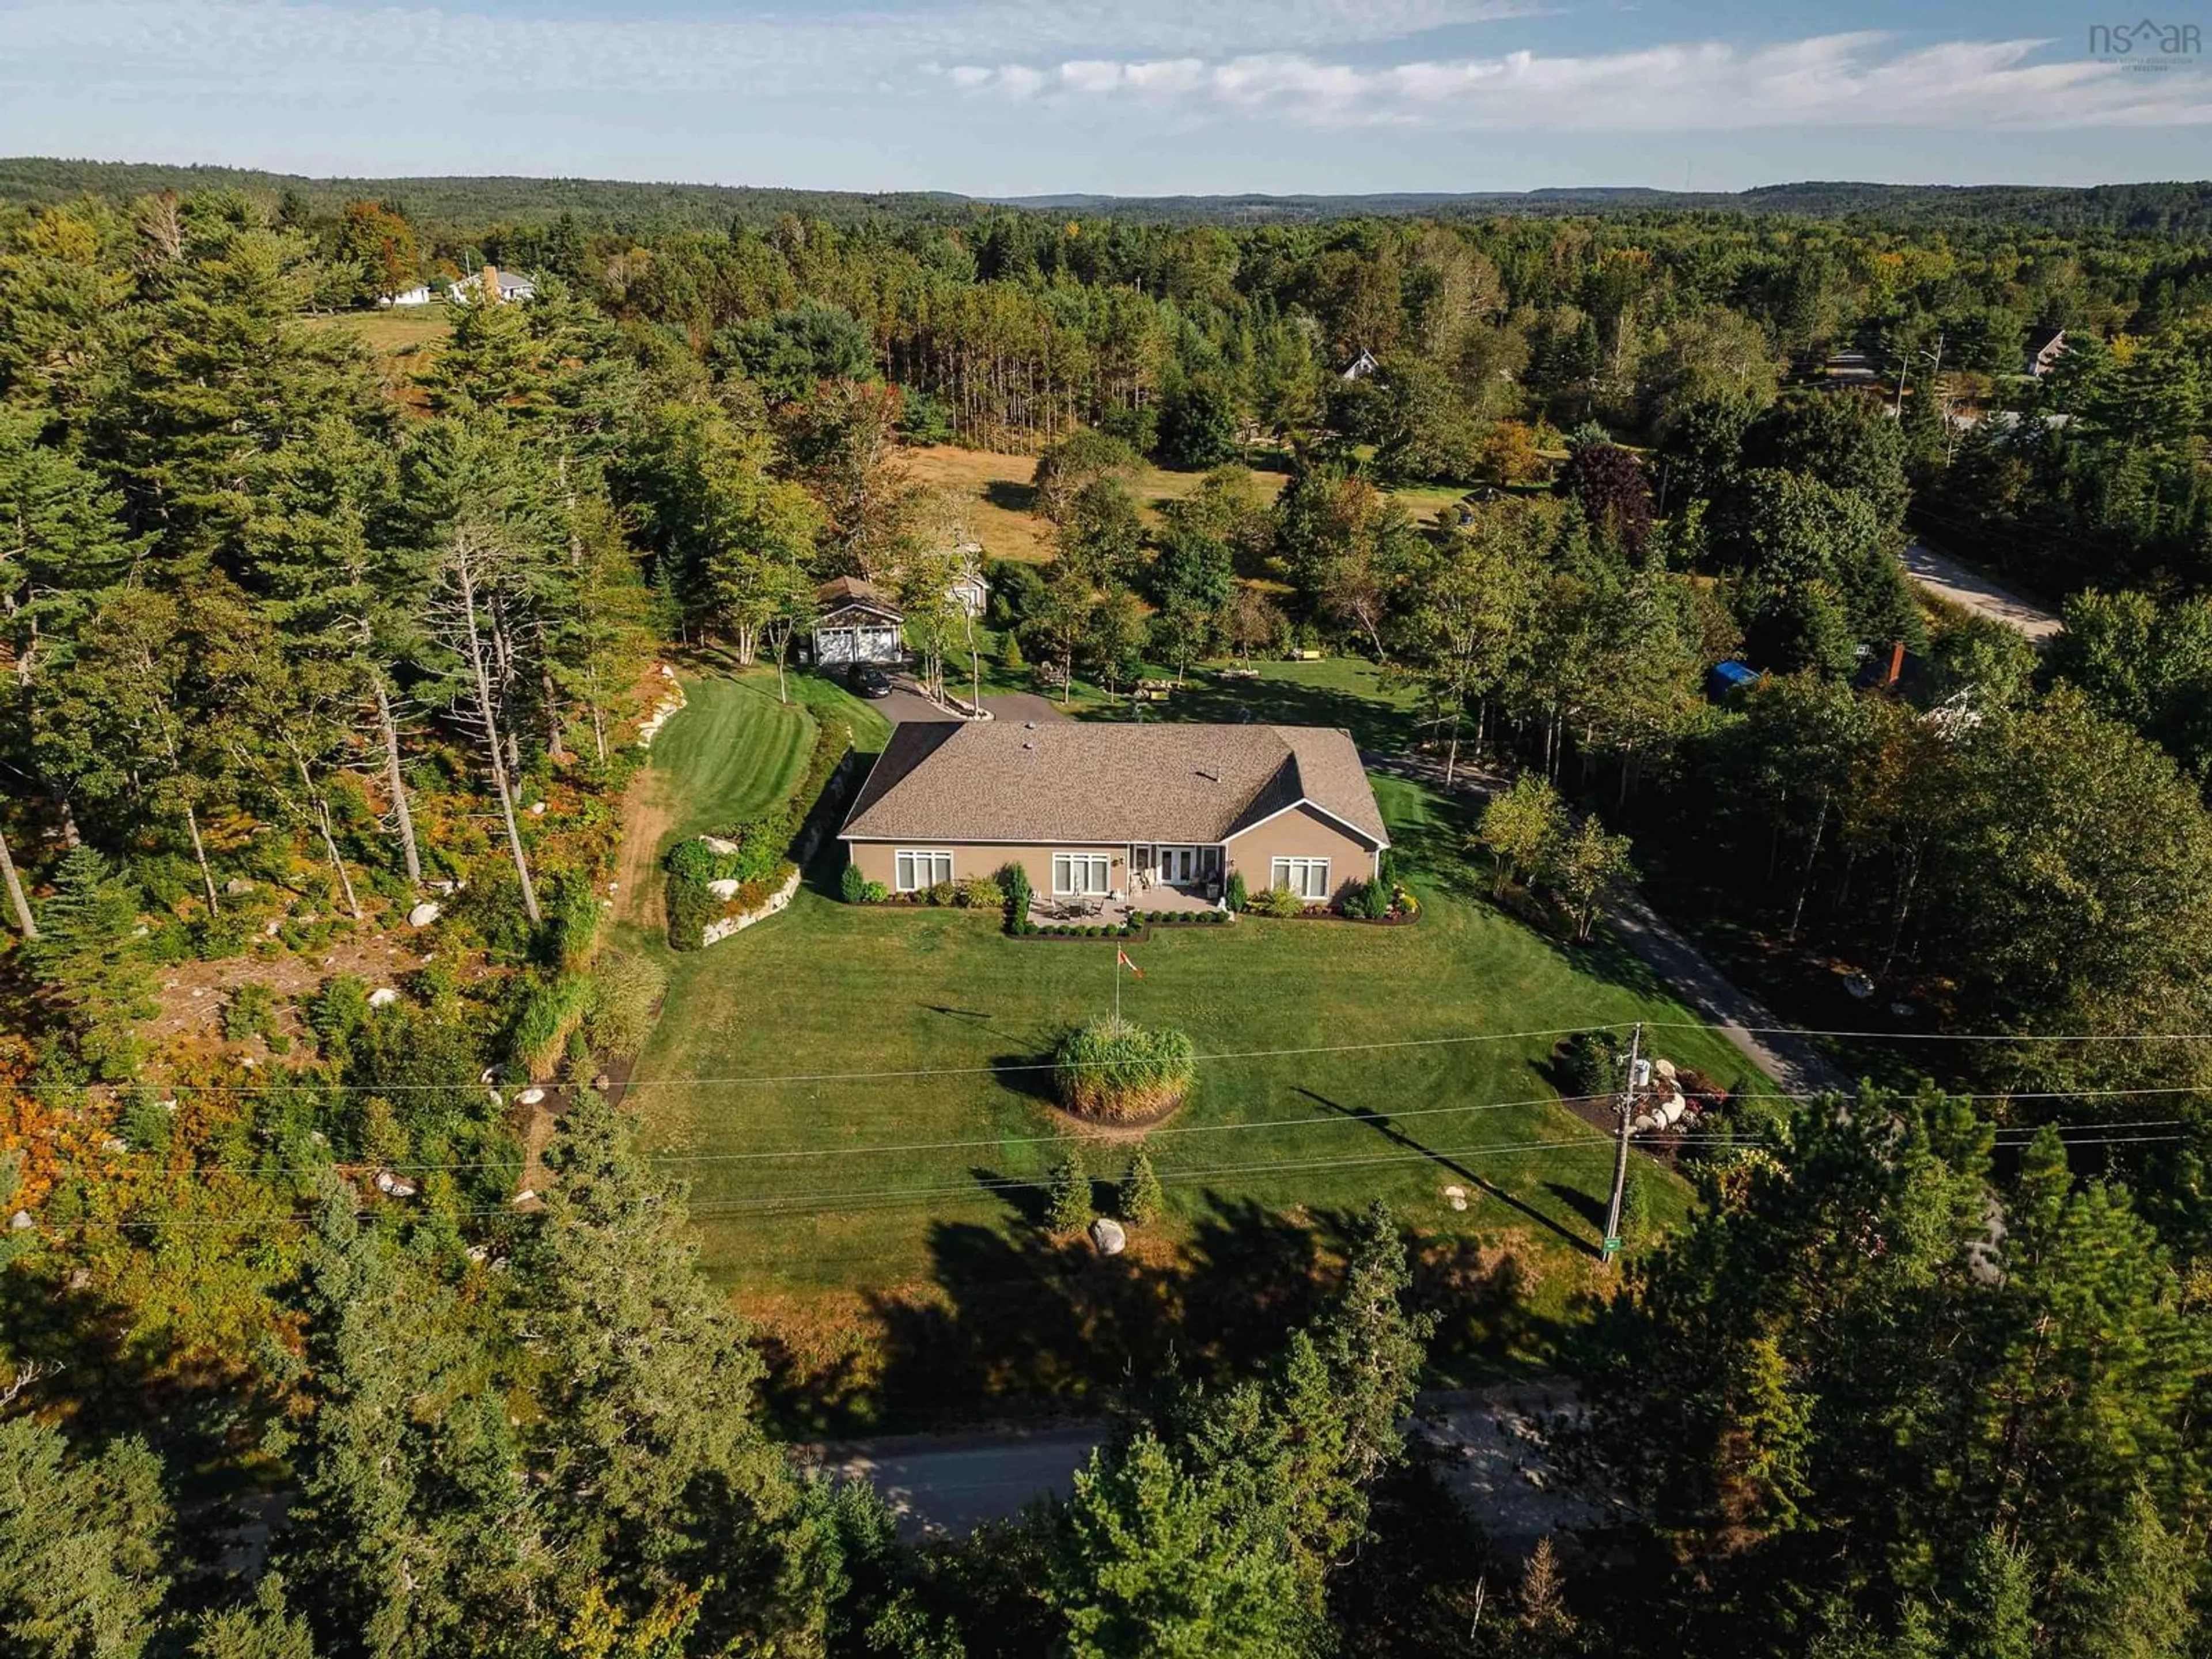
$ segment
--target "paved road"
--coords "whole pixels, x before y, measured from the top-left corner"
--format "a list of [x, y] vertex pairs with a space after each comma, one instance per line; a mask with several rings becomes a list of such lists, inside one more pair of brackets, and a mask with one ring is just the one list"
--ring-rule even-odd
[[[1714, 963], [1657, 914], [1638, 893], [1632, 890], [1610, 908], [1609, 918], [1624, 944], [1662, 976], [1685, 1001], [1711, 1021], [1736, 1048], [1788, 1093], [1850, 1089], [1850, 1081], [1817, 1052], [1808, 1040], [1788, 1030], [1762, 1003], [1735, 985]], [[1443, 766], [1429, 757], [1366, 755], [1362, 759], [1370, 770], [1412, 778], [1442, 787]], [[1462, 766], [1453, 779], [1454, 790], [1486, 797], [1507, 781], [1500, 773]]]
[[2059, 618], [2002, 587], [1958, 559], [1936, 550], [1916, 538], [1909, 543], [1902, 559], [1911, 579], [1948, 601], [2012, 627], [2036, 643], [2041, 644], [2061, 629]]
[[936, 1437], [902, 1437], [797, 1449], [794, 1462], [842, 1481], [865, 1480], [891, 1507], [904, 1536], [963, 1535], [987, 1522], [1011, 1517], [1032, 1501], [1071, 1492], [1074, 1475], [1107, 1435], [1104, 1425], [1090, 1423], [1056, 1430]]
[[[1032, 1501], [1070, 1492], [1075, 1474], [1108, 1436], [1105, 1424], [1088, 1423], [1046, 1431], [908, 1437], [796, 1449], [794, 1462], [841, 1480], [866, 1480], [890, 1504], [906, 1537], [963, 1535], [988, 1522], [1011, 1517]], [[1552, 1459], [1548, 1441], [1553, 1428], [1579, 1405], [1568, 1383], [1540, 1381], [1485, 1389], [1440, 1391], [1421, 1396], [1409, 1438], [1501, 1548], [1525, 1549], [1556, 1528], [1589, 1524], [1610, 1508], [1607, 1497], [1576, 1489]]]

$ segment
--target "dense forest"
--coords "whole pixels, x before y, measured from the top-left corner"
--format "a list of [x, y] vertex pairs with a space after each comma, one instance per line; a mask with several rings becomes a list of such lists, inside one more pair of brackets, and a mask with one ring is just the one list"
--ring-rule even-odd
[[[854, 213], [697, 198], [671, 212], [550, 184], [485, 193], [204, 187], [112, 198], [63, 164], [10, 164], [0, 222], [0, 1631], [35, 1656], [860, 1655], [2206, 1655], [2212, 1609], [2212, 1215], [2203, 1159], [2212, 1069], [2212, 258], [2195, 185], [2059, 194], [1943, 214], [1852, 191], [1805, 212], [1495, 212], [1230, 226], [886, 199]], [[683, 1202], [601, 1084], [651, 1028], [655, 966], [605, 938], [619, 805], [672, 649], [781, 661], [825, 577], [863, 574], [899, 588], [925, 665], [966, 648], [944, 595], [957, 512], [915, 481], [914, 447], [951, 441], [1030, 456], [1050, 560], [994, 567], [991, 650], [1060, 693], [1298, 647], [1362, 655], [1419, 696], [1431, 763], [1511, 772], [1467, 857], [1482, 887], [1598, 890], [1632, 855], [1655, 888], [1784, 960], [1852, 963], [1901, 1029], [1957, 1040], [1857, 1050], [1893, 1075], [1850, 1100], [1741, 1102], [1743, 1138], [1690, 1158], [1700, 1203], [1591, 1316], [1569, 1359], [1591, 1407], [1574, 1449], [1625, 1501], [1591, 1535], [1517, 1561], [1493, 1550], [1405, 1442], [1434, 1310], [1413, 1305], [1401, 1227], [1379, 1212], [1339, 1243], [1326, 1291], [1257, 1370], [1137, 1388], [1071, 1498], [963, 1543], [906, 1547], [872, 1496], [799, 1479], [763, 1427], [759, 1353], [693, 1263]], [[2063, 608], [2050, 647], [1918, 599], [1896, 556], [1915, 531], [1984, 558]], [[378, 356], [346, 319], [422, 283], [449, 296], [434, 350]], [[166, 1022], [196, 970], [245, 958], [292, 988], [231, 994], [215, 1032]], [[1201, 477], [1157, 515], [1135, 494], [1144, 464]], [[557, 1083], [559, 1122], [533, 1146], [511, 1109]], [[489, 263], [534, 276], [527, 302], [464, 283]], [[1717, 696], [1708, 671], [1733, 659], [1756, 684]]]

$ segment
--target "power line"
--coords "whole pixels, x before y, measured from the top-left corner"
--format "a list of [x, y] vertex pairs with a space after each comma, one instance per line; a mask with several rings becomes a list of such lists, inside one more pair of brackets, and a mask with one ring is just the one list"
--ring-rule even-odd
[[[1073, 1063], [1042, 1060], [958, 1066], [627, 1079], [623, 1090], [850, 1084], [967, 1076], [1001, 1076], [1066, 1070]], [[2123, 1034], [1910, 1032], [1778, 1026], [1730, 1026], [1747, 1034], [1881, 1041], [2075, 1043], [2212, 1042], [2212, 1032], [2126, 1033]], [[1616, 1031], [1634, 1022], [1622, 1020], [1597, 1024], [1305, 1047], [1219, 1051], [1191, 1056], [1200, 1063], [1421, 1049]], [[498, 1083], [467, 1082], [372, 1085], [294, 1074], [281, 1081], [260, 1083], [173, 1083], [159, 1086], [168, 1093], [193, 1091], [239, 1094], [270, 1093], [290, 1091], [385, 1094], [501, 1087]], [[1699, 1021], [1645, 1022], [1647, 1029], [1698, 1031], [1723, 1036], [1723, 1028]], [[85, 1085], [32, 1082], [10, 1085], [20, 1091], [79, 1090]], [[524, 1082], [509, 1087], [559, 1086]], [[2056, 1091], [2061, 1098], [2082, 1091]]]
[[[757, 1085], [762, 1086], [875, 1082], [928, 1078], [1019, 1074], [1071, 1069], [1075, 1063], [1042, 1060], [976, 1066], [849, 1072], [626, 1079], [624, 1091], [642, 1088]], [[1607, 1024], [1281, 1048], [1224, 1051], [1190, 1056], [1198, 1062], [1315, 1056], [1455, 1046], [1582, 1035], [1620, 1029], [1626, 1021]], [[501, 1085], [483, 1081], [394, 1085], [373, 1085], [295, 1076], [283, 1081], [264, 1083], [180, 1083], [161, 1085], [164, 1089], [249, 1094], [294, 1090], [333, 1091], [351, 1091], [376, 1095], [412, 1091], [444, 1091]], [[21, 1090], [79, 1089], [83, 1085], [33, 1083], [14, 1085]], [[524, 1083], [508, 1086], [559, 1086]]]
[[[834, 1188], [693, 1205], [686, 1212], [690, 1217], [777, 1216], [818, 1213], [830, 1209], [866, 1211], [964, 1197], [981, 1197], [1049, 1187], [1048, 1176], [994, 1177], [923, 1188]], [[1188, 1185], [1231, 1176], [1283, 1174], [1380, 1166], [1613, 1145], [1613, 1136], [1595, 1133], [1547, 1140], [1413, 1150], [1386, 1153], [1212, 1166], [1161, 1172], [1163, 1184]], [[226, 1228], [240, 1231], [301, 1224], [304, 1218], [295, 1212], [252, 1218], [172, 1218], [117, 1221], [118, 1227], [157, 1230], [173, 1228]], [[1670, 1135], [1662, 1145], [1758, 1149], [1772, 1152], [1784, 1150], [1771, 1139], [1723, 1133]], [[2179, 1134], [2130, 1135], [2077, 1134], [2067, 1146], [2171, 1143], [2190, 1138]], [[453, 1210], [455, 1218], [480, 1218], [514, 1213], [512, 1204]], [[2012, 1149], [2027, 1146], [2035, 1130], [2003, 1130], [1996, 1144]], [[2144, 1120], [2138, 1125], [2108, 1126], [2094, 1124], [2047, 1126], [2065, 1133], [2112, 1127], [2157, 1127], [2181, 1120]]]

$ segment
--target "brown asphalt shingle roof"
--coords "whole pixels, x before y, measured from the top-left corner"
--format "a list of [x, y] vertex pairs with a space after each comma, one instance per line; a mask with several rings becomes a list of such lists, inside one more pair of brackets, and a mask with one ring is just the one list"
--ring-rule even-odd
[[899, 726], [864, 786], [842, 834], [865, 840], [1083, 843], [1144, 841], [1214, 843], [1302, 800], [1340, 820], [1380, 846], [1388, 837], [1352, 740], [1343, 730], [1273, 726], [1001, 720], [979, 723], [910, 722]]

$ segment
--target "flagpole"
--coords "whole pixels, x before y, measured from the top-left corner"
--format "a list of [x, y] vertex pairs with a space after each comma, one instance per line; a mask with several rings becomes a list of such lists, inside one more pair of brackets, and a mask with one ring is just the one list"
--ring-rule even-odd
[[1115, 1002], [1114, 1020], [1117, 1029], [1121, 1022], [1121, 951], [1118, 942], [1115, 946], [1115, 961], [1113, 967], [1115, 990]]

